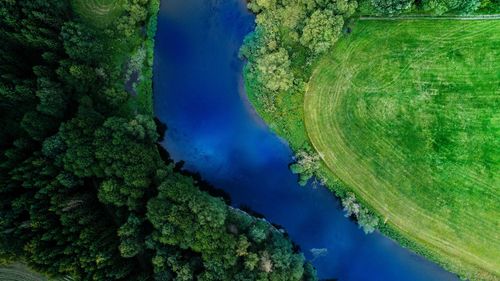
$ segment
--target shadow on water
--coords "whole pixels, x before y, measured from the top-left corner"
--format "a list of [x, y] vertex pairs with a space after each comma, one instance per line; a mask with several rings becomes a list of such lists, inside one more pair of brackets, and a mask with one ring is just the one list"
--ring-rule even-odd
[[287, 144], [268, 129], [247, 101], [242, 81], [243, 62], [238, 59], [238, 52], [245, 35], [254, 29], [254, 16], [246, 10], [244, 0], [162, 0], [155, 49], [154, 88], [155, 115], [169, 127], [162, 145], [167, 149], [162, 154], [182, 163], [177, 165], [177, 169], [195, 175], [200, 182], [204, 178], [205, 190], [217, 196], [230, 196], [232, 205], [263, 215], [271, 222], [279, 224], [277, 228], [284, 228], [290, 237], [317, 269], [320, 278], [337, 278], [341, 280], [395, 280], [400, 281], [459, 280], [452, 274], [447, 272], [435, 264], [403, 248], [393, 241], [378, 233], [366, 235], [349, 219], [345, 218], [337, 199], [326, 188], [299, 187], [296, 176], [288, 170], [288, 165], [292, 160], [292, 154]]

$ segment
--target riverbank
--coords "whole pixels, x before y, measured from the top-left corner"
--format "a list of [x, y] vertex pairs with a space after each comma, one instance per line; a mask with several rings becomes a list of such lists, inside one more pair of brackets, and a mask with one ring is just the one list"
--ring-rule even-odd
[[[249, 91], [249, 97], [256, 107], [261, 116], [270, 123], [272, 128], [288, 140], [295, 151], [307, 149], [311, 144], [307, 131], [302, 123], [304, 119], [304, 109], [300, 109], [300, 105], [302, 104], [303, 94], [299, 93], [285, 94], [275, 97], [274, 102], [275, 107], [273, 112], [269, 112], [266, 104], [262, 103], [262, 98], [258, 97], [252, 89], [253, 83], [247, 80], [247, 88]], [[392, 220], [385, 215], [377, 208], [372, 209], [372, 211], [380, 216], [380, 221], [389, 222], [380, 226], [381, 231], [386, 234], [395, 239], [403, 245], [433, 260], [438, 262], [445, 267], [455, 272], [459, 272], [463, 276], [474, 279], [493, 280], [495, 277], [485, 272], [478, 271], [467, 266], [462, 266], [461, 261], [449, 262], [447, 257], [438, 253], [434, 250], [430, 251], [431, 246], [423, 247], [424, 241], [416, 243], [415, 238], [407, 239], [410, 237], [414, 237], [411, 233], [394, 225]], [[332, 171], [333, 167], [327, 168], [325, 162], [321, 162], [320, 169], [316, 172], [319, 176], [325, 178], [329, 188], [335, 191], [337, 195], [345, 196], [346, 192], [353, 190], [345, 185], [338, 182], [337, 176]], [[368, 197], [364, 196], [357, 196], [366, 206], [372, 206]], [[324, 157], [325, 151], [320, 149], [320, 157]], [[310, 69], [317, 69], [314, 63], [310, 65]], [[354, 25], [354, 32], [356, 32], [356, 25]], [[343, 164], [336, 163], [336, 167]], [[470, 268], [465, 271], [464, 268]], [[309, 72], [306, 68], [305, 72]]]
[[160, 7], [160, 0], [150, 0], [147, 6], [147, 18], [144, 25], [141, 28], [141, 35], [136, 47], [129, 52], [126, 65], [125, 90], [130, 94], [129, 111], [154, 117], [153, 106], [153, 78], [154, 56], [154, 48], [157, 25], [157, 17]]
[[160, 0], [150, 0], [148, 11], [148, 19], [146, 24], [144, 27], [146, 37], [142, 47], [144, 50], [145, 54], [140, 73], [142, 74], [138, 79], [138, 83], [135, 87], [137, 94], [137, 106], [143, 114], [154, 115], [153, 108], [153, 77], [154, 57], [155, 37], [157, 29], [157, 17], [160, 7]]
[[313, 188], [310, 184], [305, 188], [298, 186], [296, 176], [291, 173], [287, 166], [293, 161], [291, 149], [282, 139], [276, 136], [255, 113], [241, 86], [241, 75], [244, 64], [238, 57], [238, 51], [245, 36], [254, 29], [254, 16], [246, 9], [244, 1], [234, 0], [206, 2], [195, 0], [168, 2], [161, 9], [156, 41], [154, 87], [155, 101], [155, 112], [159, 119], [168, 125], [164, 146], [176, 161], [184, 160], [184, 169], [199, 173], [205, 180], [230, 194], [233, 207], [247, 206], [266, 217], [267, 221], [281, 225], [317, 270], [319, 279], [336, 278], [347, 281], [381, 280], [398, 281], [404, 277], [405, 281], [457, 280], [456, 276], [419, 256], [403, 248], [393, 241], [377, 232], [372, 235], [365, 235], [354, 222], [345, 217], [338, 200], [326, 189], [320, 186]]

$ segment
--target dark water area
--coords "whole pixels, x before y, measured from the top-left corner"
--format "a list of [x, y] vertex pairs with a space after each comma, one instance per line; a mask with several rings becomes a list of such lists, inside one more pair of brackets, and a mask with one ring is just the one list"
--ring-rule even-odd
[[[238, 59], [238, 51], [245, 35], [254, 29], [254, 16], [246, 10], [244, 0], [162, 0], [159, 18], [155, 54], [154, 83], [154, 107], [156, 116], [169, 127], [163, 144], [175, 161], [185, 160], [185, 169], [198, 173], [211, 184], [228, 192], [234, 206], [247, 206], [266, 217], [271, 222], [285, 227], [290, 236], [316, 268], [320, 278], [337, 278], [341, 280], [368, 280], [401, 281], [458, 280], [454, 275], [406, 249], [379, 233], [365, 235], [355, 223], [345, 218], [337, 199], [326, 188], [299, 187], [296, 178], [287, 168], [292, 159], [292, 154], [286, 142], [276, 136], [255, 113], [246, 98], [242, 78], [243, 62]], [[314, 257], [311, 249], [321, 249], [322, 255]]]

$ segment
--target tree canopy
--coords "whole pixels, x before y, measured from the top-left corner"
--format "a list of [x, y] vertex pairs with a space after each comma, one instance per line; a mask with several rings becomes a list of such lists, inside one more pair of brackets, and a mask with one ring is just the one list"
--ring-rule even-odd
[[338, 15], [334, 16], [332, 10], [317, 10], [306, 20], [300, 41], [305, 46], [312, 50], [314, 53], [319, 54], [326, 51], [337, 41], [344, 23], [342, 16]]
[[[45, 0], [0, 1], [0, 35], [3, 41], [0, 47], [0, 112], [3, 128], [0, 133], [0, 262], [23, 261], [34, 269], [51, 276], [70, 276], [77, 280], [315, 280], [314, 270], [284, 235], [268, 223], [229, 206], [221, 199], [201, 190], [192, 177], [176, 168], [169, 158], [160, 156], [157, 142], [164, 129], [157, 127], [150, 113], [137, 105], [135, 96], [127, 94], [124, 87], [130, 64], [139, 69], [151, 67], [150, 54], [144, 49], [153, 47], [149, 41], [154, 34], [158, 1], [132, 0], [123, 1], [123, 9], [113, 9], [114, 16], [102, 21], [102, 17], [93, 22], [91, 10], [81, 11], [86, 7], [83, 2], [70, 6], [67, 1]], [[139, 94], [151, 98], [151, 81], [137, 89]]]

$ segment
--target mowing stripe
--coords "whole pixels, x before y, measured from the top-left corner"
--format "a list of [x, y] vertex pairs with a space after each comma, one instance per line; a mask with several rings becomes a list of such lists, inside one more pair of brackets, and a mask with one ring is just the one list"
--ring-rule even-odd
[[[494, 46], [500, 44], [499, 21], [470, 22], [467, 26], [449, 21], [439, 25], [427, 20], [416, 21], [382, 22], [358, 22], [352, 37], [339, 41], [332, 54], [325, 56], [313, 73], [308, 85], [304, 99], [305, 125], [310, 141], [332, 173], [369, 204], [401, 233], [427, 248], [433, 255], [456, 271], [479, 279], [496, 280], [500, 275], [499, 238], [500, 228], [500, 180], [497, 174], [488, 179], [485, 175], [457, 166], [451, 179], [434, 177], [433, 171], [420, 165], [410, 169], [398, 167], [398, 163], [405, 163], [408, 154], [394, 146], [394, 141], [383, 137], [388, 124], [380, 118], [371, 118], [362, 103], [349, 104], [361, 95], [377, 97], [378, 93], [394, 93], [398, 97], [406, 92], [407, 88], [400, 88], [399, 83], [407, 80], [421, 88], [427, 85], [425, 79], [420, 81], [418, 75], [425, 77], [452, 67], [460, 67], [453, 62], [446, 66], [438, 65], [434, 68], [425, 69], [437, 61], [449, 61], [450, 52], [459, 53], [470, 49], [471, 44], [479, 45], [485, 40]], [[480, 66], [487, 70], [489, 80], [475, 86], [486, 89], [469, 99], [450, 97], [451, 101], [469, 100], [473, 104], [483, 101], [499, 110], [494, 110], [492, 120], [500, 118], [500, 68], [497, 48], [494, 52], [471, 56], [481, 58], [486, 62]], [[446, 207], [434, 210], [428, 207], [437, 206], [438, 198], [426, 195], [427, 190], [439, 198], [439, 186], [449, 186], [460, 189], [458, 196], [465, 192], [480, 193], [479, 200], [467, 203], [477, 207], [458, 207], [452, 218]], [[410, 46], [405, 57], [398, 56], [404, 48], [403, 44], [393, 53], [383, 47], [406, 36], [411, 39], [418, 37], [421, 42]], [[460, 73], [459, 68], [450, 73], [466, 87], [473, 85], [469, 77], [476, 71]], [[475, 115], [486, 111], [476, 106], [456, 112]], [[390, 72], [397, 63], [387, 58], [394, 58], [407, 62], [394, 73]], [[379, 106], [382, 112], [390, 112], [392, 100], [386, 100]], [[365, 133], [358, 136], [360, 140], [368, 140], [366, 144], [356, 142], [356, 131]], [[437, 84], [444, 85], [449, 82], [438, 77]], [[386, 151], [385, 156], [372, 153], [376, 151]], [[422, 32], [430, 32], [429, 36], [420, 36]], [[474, 186], [470, 192], [463, 186]], [[363, 80], [356, 78], [362, 74], [366, 74]], [[473, 125], [472, 119], [463, 124]], [[498, 168], [498, 160], [491, 165]], [[446, 54], [438, 53], [446, 49]], [[445, 110], [437, 107], [433, 110]]]

